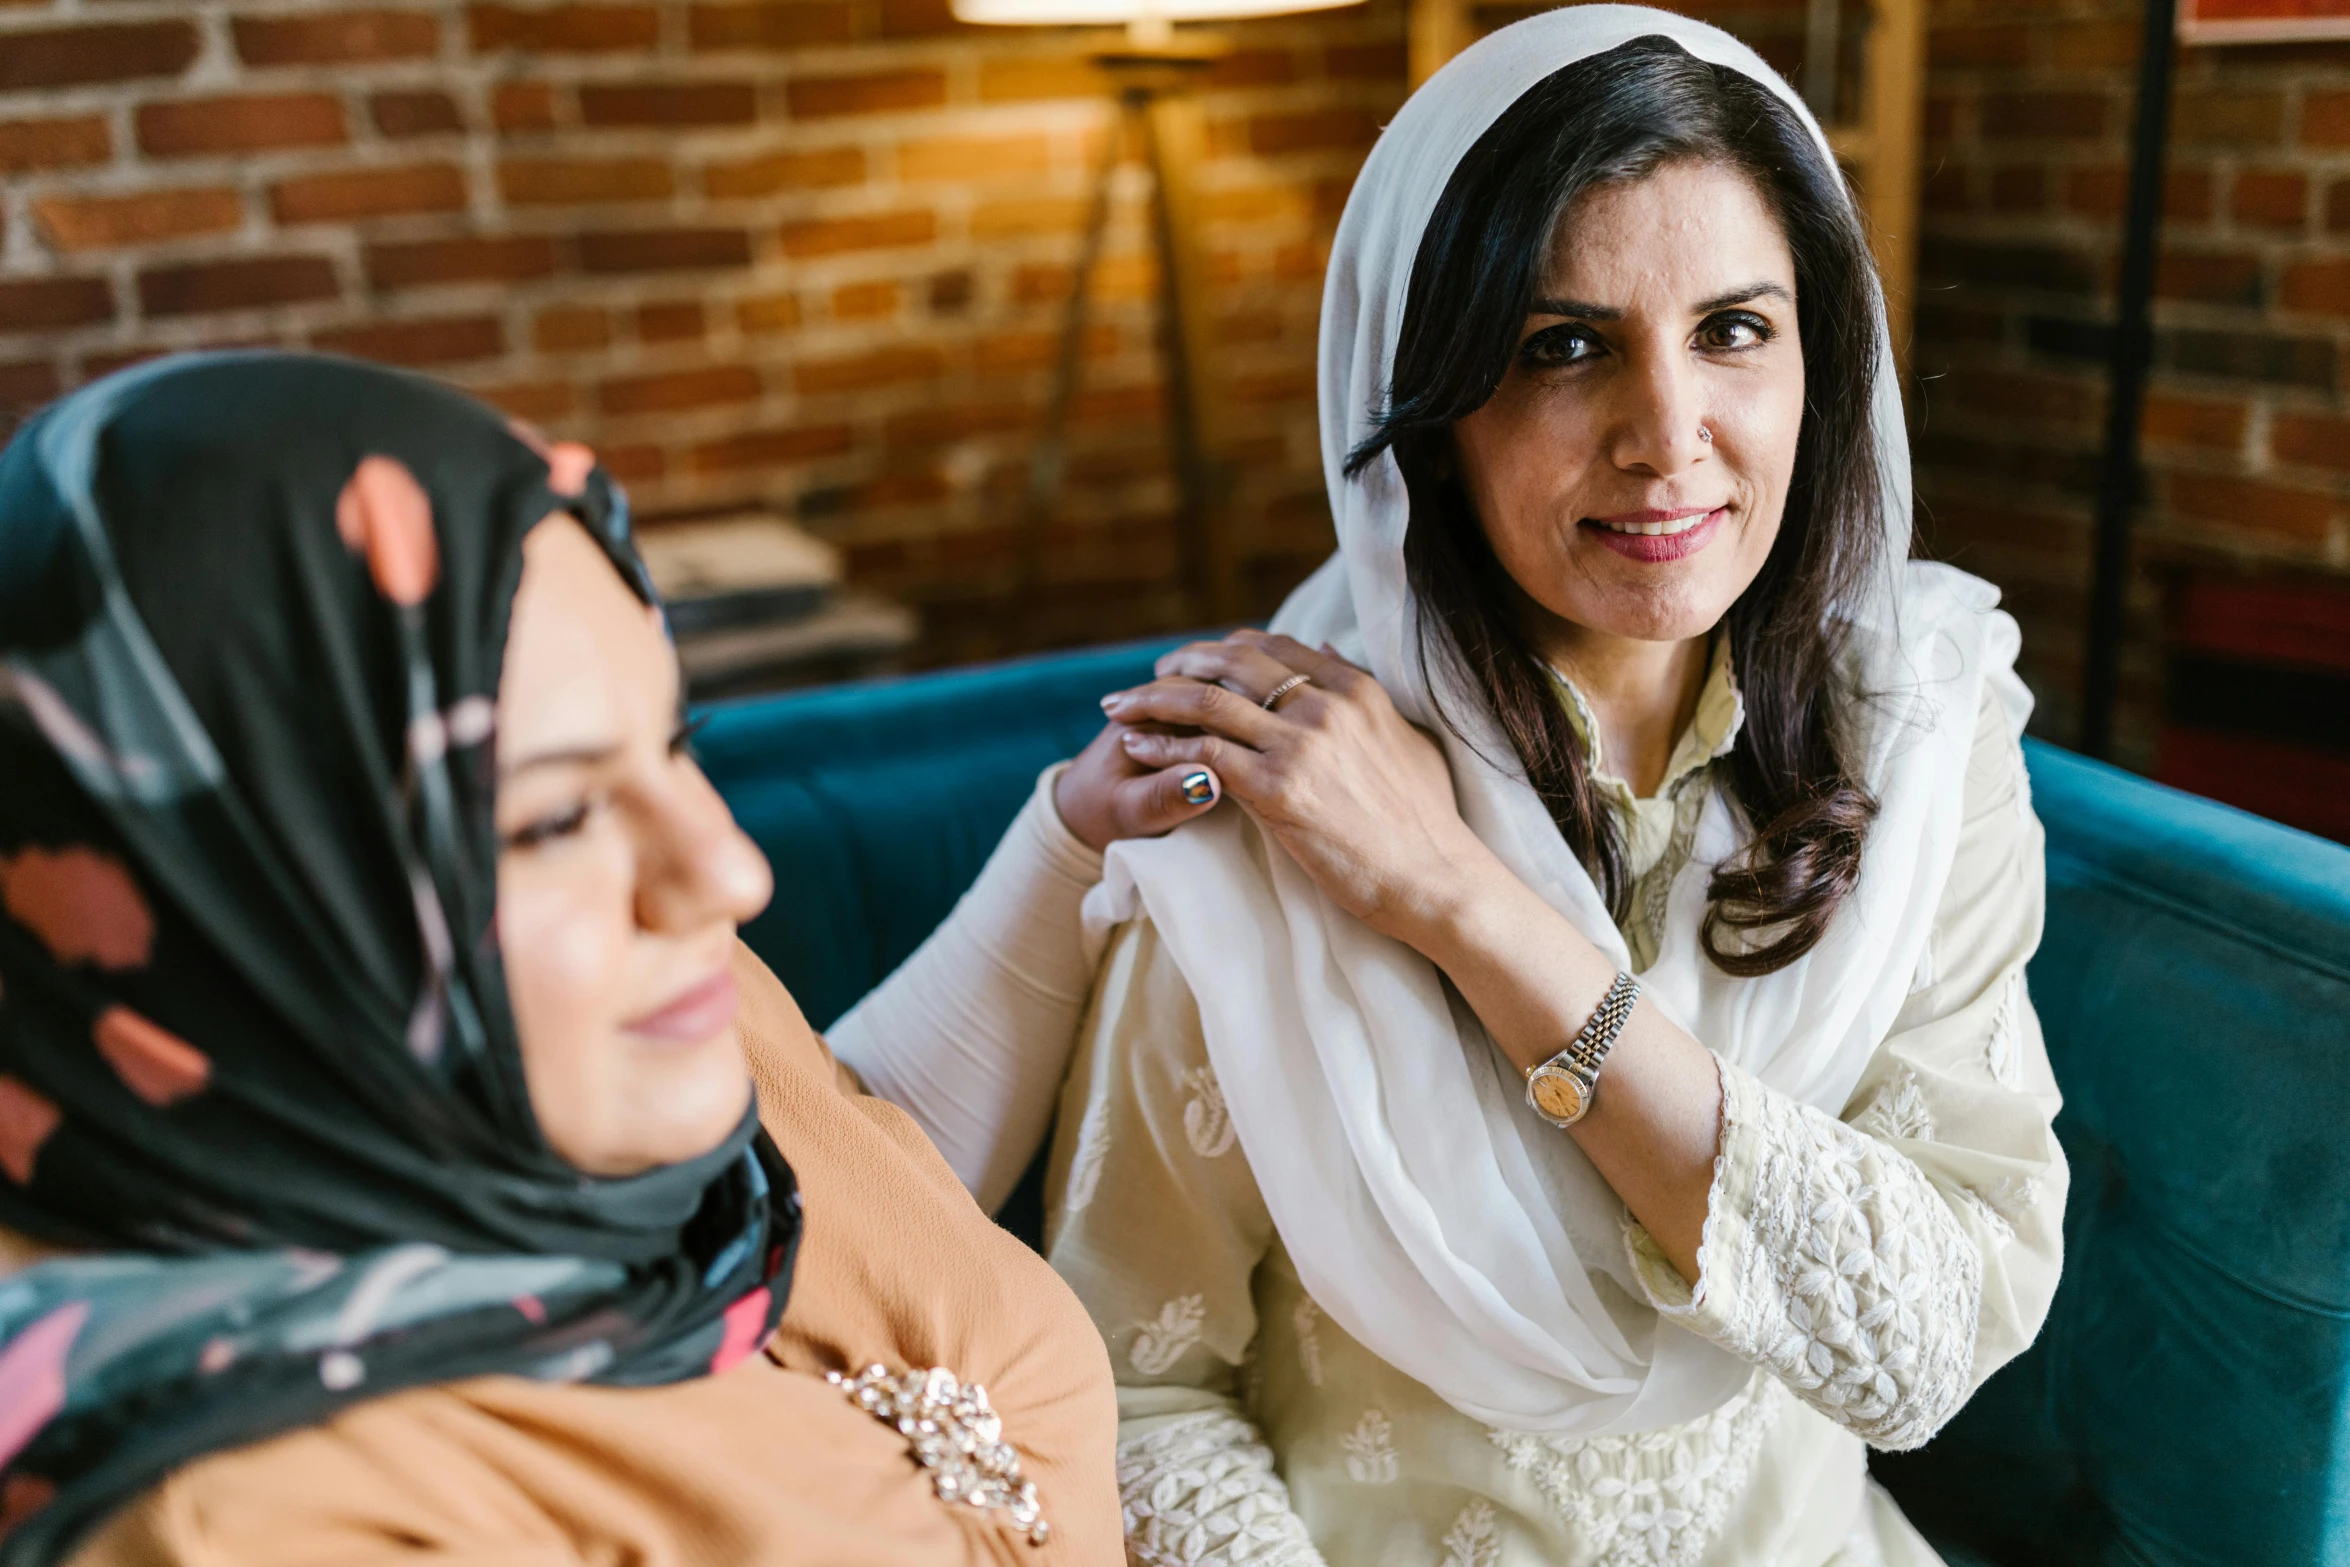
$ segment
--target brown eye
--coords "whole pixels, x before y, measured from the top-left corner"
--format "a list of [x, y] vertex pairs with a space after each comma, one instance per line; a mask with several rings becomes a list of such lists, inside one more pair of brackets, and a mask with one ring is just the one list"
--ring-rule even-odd
[[1601, 341], [1587, 328], [1570, 323], [1546, 328], [1531, 335], [1522, 346], [1521, 359], [1531, 368], [1543, 369], [1560, 367], [1580, 363], [1597, 356], [1602, 350]]
[[1708, 319], [1699, 329], [1698, 339], [1701, 346], [1710, 350], [1736, 351], [1756, 347], [1770, 340], [1774, 334], [1769, 324], [1759, 317], [1747, 312], [1729, 312]]

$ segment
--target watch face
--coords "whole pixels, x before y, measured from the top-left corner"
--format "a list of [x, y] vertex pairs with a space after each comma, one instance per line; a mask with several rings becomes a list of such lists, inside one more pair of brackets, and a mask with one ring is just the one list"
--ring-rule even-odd
[[1567, 1072], [1555, 1070], [1537, 1071], [1530, 1085], [1531, 1096], [1539, 1112], [1557, 1122], [1573, 1121], [1581, 1114], [1585, 1103], [1584, 1091]]

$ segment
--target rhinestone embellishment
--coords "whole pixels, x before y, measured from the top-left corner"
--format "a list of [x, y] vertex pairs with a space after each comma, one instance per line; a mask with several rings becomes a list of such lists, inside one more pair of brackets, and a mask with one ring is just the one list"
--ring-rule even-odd
[[946, 1368], [912, 1369], [894, 1375], [877, 1363], [852, 1379], [834, 1371], [826, 1376], [861, 1408], [905, 1436], [917, 1461], [927, 1470], [939, 1499], [985, 1509], [1003, 1509], [1032, 1545], [1042, 1545], [1051, 1537], [1033, 1482], [1024, 1479], [1017, 1449], [1002, 1438], [1002, 1423], [981, 1385], [964, 1385]]

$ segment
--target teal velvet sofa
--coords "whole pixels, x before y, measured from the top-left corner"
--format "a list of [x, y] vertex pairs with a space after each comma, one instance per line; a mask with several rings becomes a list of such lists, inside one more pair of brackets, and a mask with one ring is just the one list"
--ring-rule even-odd
[[[2073, 1167], [2064, 1279], [2039, 1342], [1987, 1384], [1945, 1431], [1919, 1453], [1879, 1456], [1876, 1473], [1957, 1567], [2081, 1564], [2175, 1567], [2350, 1565], [2350, 850], [2171, 790], [2036, 742], [2027, 746], [2036, 805], [2048, 832], [2048, 932], [2028, 978], [2067, 1105], [2058, 1125]], [[776, 868], [775, 903], [746, 933], [822, 1028], [913, 950], [973, 878], [1044, 765], [1079, 748], [1099, 727], [1098, 695], [1145, 678], [1162, 641], [720, 706], [701, 743], [708, 770]], [[1035, 1224], [1033, 1183], [1007, 1214], [1015, 1229]]]

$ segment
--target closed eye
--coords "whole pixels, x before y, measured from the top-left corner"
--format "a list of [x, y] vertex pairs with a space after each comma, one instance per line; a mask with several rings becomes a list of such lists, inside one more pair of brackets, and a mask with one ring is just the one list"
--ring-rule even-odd
[[556, 839], [574, 835], [584, 828], [593, 811], [593, 802], [583, 800], [570, 809], [544, 817], [503, 836], [502, 847], [508, 849], [528, 849], [541, 846]]
[[669, 750], [672, 757], [687, 756], [698, 759], [698, 752], [695, 745], [696, 738], [709, 726], [715, 715], [708, 711], [680, 721], [670, 741]]

